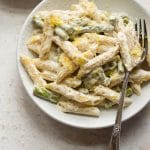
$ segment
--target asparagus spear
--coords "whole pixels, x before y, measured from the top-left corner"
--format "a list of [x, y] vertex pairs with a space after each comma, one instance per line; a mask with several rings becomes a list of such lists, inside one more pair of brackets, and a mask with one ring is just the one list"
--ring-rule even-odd
[[76, 36], [80, 34], [87, 33], [97, 33], [106, 32], [110, 32], [114, 30], [114, 27], [112, 25], [106, 24], [102, 24], [94, 26], [91, 26], [87, 25], [89, 26], [84, 26], [74, 27], [70, 25], [65, 24], [59, 27], [61, 28], [67, 32], [71, 39], [72, 39]]
[[43, 87], [37, 86], [35, 88], [34, 86], [33, 94], [36, 96], [49, 101], [53, 103], [57, 103], [59, 101], [60, 97], [60, 95], [56, 93], [50, 91]]

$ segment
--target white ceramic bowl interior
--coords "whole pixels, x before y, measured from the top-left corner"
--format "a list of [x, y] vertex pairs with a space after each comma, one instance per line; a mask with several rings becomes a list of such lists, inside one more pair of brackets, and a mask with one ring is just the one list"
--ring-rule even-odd
[[[20, 55], [24, 54], [30, 56], [32, 56], [30, 52], [28, 50], [25, 44], [26, 40], [30, 37], [31, 34], [33, 29], [32, 26], [32, 16], [37, 12], [41, 10], [65, 9], [69, 8], [71, 4], [79, 2], [76, 0], [44, 0], [33, 10], [26, 20], [23, 26], [20, 36], [18, 44], [17, 55], [17, 59], [19, 71], [23, 84], [27, 92], [30, 96], [31, 98], [37, 105], [39, 107], [46, 113], [54, 119], [71, 126], [88, 129], [101, 128], [111, 126], [114, 124], [115, 117], [116, 113], [115, 109], [106, 110], [102, 110], [101, 112], [101, 116], [98, 118], [89, 117], [83, 116], [79, 116], [70, 114], [66, 114], [58, 110], [58, 109], [55, 105], [48, 102], [40, 99], [32, 95], [33, 89], [33, 84], [24, 69], [20, 63], [19, 58]], [[100, 9], [104, 9], [109, 11], [118, 12], [125, 12], [129, 14], [132, 18], [142, 18], [146, 19], [148, 28], [150, 25], [149, 19], [150, 20], [148, 13], [140, 6], [137, 3], [132, 0], [95, 0], [95, 1], [97, 5]], [[134, 100], [132, 105], [125, 109], [123, 113], [123, 120], [125, 120], [133, 116], [143, 108], [149, 102], [150, 96], [149, 92], [150, 86], [150, 84], [147, 84], [147, 85], [143, 87], [141, 96], [133, 96], [132, 99]]]

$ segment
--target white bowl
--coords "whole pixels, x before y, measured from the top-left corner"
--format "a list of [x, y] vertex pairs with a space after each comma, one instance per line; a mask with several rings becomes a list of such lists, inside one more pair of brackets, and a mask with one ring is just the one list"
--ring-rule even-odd
[[[23, 84], [27, 92], [31, 98], [37, 105], [40, 108], [47, 114], [56, 120], [62, 123], [75, 127], [87, 129], [102, 128], [112, 126], [114, 123], [116, 114], [116, 110], [114, 109], [106, 110], [102, 110], [101, 112], [101, 116], [98, 118], [89, 117], [66, 114], [62, 112], [57, 109], [56, 105], [50, 103], [34, 96], [33, 95], [33, 84], [21, 64], [19, 60], [19, 56], [22, 54], [31, 55], [27, 48], [25, 44], [25, 42], [30, 36], [32, 32], [32, 16], [37, 12], [40, 10], [66, 9], [68, 9], [72, 3], [77, 3], [77, 0], [45, 0], [35, 7], [35, 8], [28, 17], [25, 22], [22, 28], [18, 44], [17, 55], [17, 59], [19, 71]], [[147, 25], [149, 28], [150, 24], [149, 20], [150, 20], [148, 13], [138, 4], [134, 1], [130, 0], [106, 0], [95, 0], [96, 3], [100, 9], [104, 9], [117, 12], [127, 12], [131, 17], [136, 18], [145, 18], [147, 22]], [[150, 93], [150, 84], [147, 84], [147, 85], [143, 87], [141, 96], [133, 96], [132, 99], [134, 100], [132, 105], [125, 109], [123, 113], [123, 121], [129, 119], [145, 107], [148, 102], [149, 102], [150, 96], [149, 91]]]

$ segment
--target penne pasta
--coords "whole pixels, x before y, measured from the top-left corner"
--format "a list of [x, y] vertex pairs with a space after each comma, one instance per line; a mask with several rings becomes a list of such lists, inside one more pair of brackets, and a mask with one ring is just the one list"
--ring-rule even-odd
[[56, 81], [57, 77], [57, 74], [55, 72], [49, 71], [44, 70], [44, 71], [40, 73], [40, 74], [44, 80], [51, 81]]
[[34, 35], [27, 41], [27, 45], [28, 49], [38, 55], [39, 55], [41, 46], [42, 34], [36, 34], [38, 35]]
[[92, 106], [98, 105], [102, 100], [103, 102], [103, 97], [99, 96], [94, 96], [89, 94], [89, 95], [84, 94], [69, 87], [64, 84], [58, 84], [54, 82], [52, 83], [51, 83], [46, 86], [47, 88], [48, 89], [49, 89], [62, 95], [69, 99], [73, 100], [80, 103]]
[[71, 58], [73, 62], [77, 65], [81, 65], [85, 63], [86, 62], [86, 58], [82, 57], [81, 58], [81, 53], [71, 42], [67, 41], [60, 41], [62, 40], [58, 37], [53, 37], [53, 41], [59, 46], [60, 46], [62, 50], [63, 50], [66, 55], [68, 55], [69, 58], [70, 56], [70, 60]]
[[118, 35], [118, 37], [120, 41], [120, 48], [121, 46], [120, 53], [123, 60], [124, 64], [129, 71], [132, 69], [132, 59], [130, 54], [130, 50], [127, 43], [127, 39], [124, 33], [123, 32], [119, 32]]
[[61, 111], [66, 112], [64, 113], [69, 113], [82, 115], [93, 116], [98, 117], [100, 115], [100, 111], [97, 107], [83, 106], [81, 104], [70, 101], [59, 101], [57, 105]]
[[95, 68], [99, 66], [101, 66], [111, 61], [115, 55], [117, 55], [119, 51], [119, 47], [117, 46], [116, 45], [115, 49], [112, 50], [104, 53], [100, 55], [99, 55], [94, 58], [90, 60], [84, 65], [83, 65], [79, 71], [78, 76], [80, 78], [84, 76], [86, 74], [87, 74]]
[[136, 83], [130, 83], [132, 89], [135, 94], [139, 96], [140, 94], [141, 96], [141, 85]]
[[32, 60], [32, 59], [26, 56], [21, 56], [20, 59], [21, 62], [24, 67], [34, 83], [34, 84], [42, 86], [45, 86], [46, 85], [46, 81], [44, 80], [43, 79], [40, 74], [40, 73], [37, 69]]
[[[118, 93], [115, 91], [107, 87], [105, 87], [101, 85], [100, 85], [96, 87], [94, 91], [96, 95], [103, 96], [107, 99], [111, 101], [116, 104], [120, 103], [119, 102], [120, 97], [120, 93]], [[124, 101], [124, 106], [127, 106], [131, 104], [132, 102], [132, 100], [131, 99], [126, 97]]]
[[51, 26], [47, 25], [49, 26], [44, 25], [44, 30], [43, 28], [44, 33], [44, 37], [43, 38], [40, 52], [39, 56], [40, 58], [46, 60], [44, 59], [48, 59], [51, 48], [52, 43], [52, 39], [54, 31], [54, 30]]
[[41, 70], [45, 70], [50, 71], [57, 72], [61, 69], [60, 65], [56, 62], [49, 60], [44, 61], [38, 58], [34, 59], [33, 58], [33, 62], [37, 68]]
[[88, 38], [89, 39], [91, 43], [96, 42], [102, 45], [106, 45], [104, 44], [109, 45], [118, 45], [119, 44], [119, 40], [117, 38], [104, 35], [100, 35], [95, 33], [86, 33], [82, 36]]
[[150, 71], [146, 71], [141, 69], [139, 69], [135, 70], [134, 72], [132, 72], [130, 76], [130, 80], [135, 82], [136, 83], [142, 84], [140, 83], [142, 83], [150, 80]]

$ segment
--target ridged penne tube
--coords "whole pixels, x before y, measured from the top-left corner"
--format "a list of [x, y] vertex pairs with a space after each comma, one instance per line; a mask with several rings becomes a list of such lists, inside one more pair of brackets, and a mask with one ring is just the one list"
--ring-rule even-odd
[[73, 62], [77, 65], [81, 65], [85, 63], [87, 61], [86, 58], [82, 57], [81, 55], [82, 53], [76, 48], [78, 47], [76, 47], [69, 41], [62, 41], [59, 37], [55, 36], [54, 38], [53, 36], [53, 41], [61, 48], [68, 57], [70, 57], [70, 60], [71, 58]]
[[119, 44], [119, 42], [117, 38], [107, 36], [94, 33], [86, 33], [82, 36], [88, 38], [91, 43], [97, 42], [98, 43], [102, 45], [108, 44], [109, 45], [115, 45]]
[[90, 107], [84, 106], [84, 107], [78, 103], [76, 103], [69, 101], [59, 101], [57, 104], [57, 105], [61, 111], [66, 112], [64, 113], [69, 113], [82, 115], [93, 116], [98, 117], [100, 114], [100, 110], [96, 107]]
[[43, 35], [44, 33], [44, 36], [42, 42], [41, 48], [39, 56], [40, 58], [46, 60], [44, 59], [48, 59], [51, 47], [53, 34], [54, 33], [54, 29], [49, 25], [44, 25], [43, 33], [44, 31]]
[[114, 46], [110, 45], [99, 45], [98, 49], [97, 47], [97, 52], [98, 54], [102, 54], [103, 53], [111, 50], [115, 48]]
[[130, 54], [130, 50], [127, 43], [128, 43], [126, 36], [123, 32], [119, 32], [118, 35], [118, 37], [120, 41], [120, 47], [121, 47], [120, 51], [124, 64], [129, 71], [132, 69], [132, 59]]
[[130, 80], [135, 82], [136, 83], [142, 84], [140, 83], [148, 81], [150, 80], [150, 71], [146, 71], [141, 69], [136, 69], [138, 70], [133, 71], [130, 76]]
[[27, 42], [27, 46], [29, 50], [37, 54], [38, 55], [39, 55], [41, 46], [41, 41], [43, 36], [41, 35], [43, 34], [36, 34], [38, 35], [33, 35]]
[[79, 3], [79, 7], [80, 5], [83, 9], [84, 13], [84, 15], [91, 17], [93, 16], [93, 14], [97, 9], [97, 7], [94, 2], [86, 0], [80, 0]]
[[56, 80], [57, 83], [60, 83], [61, 82], [73, 72], [70, 72], [67, 68], [63, 67], [63, 69], [62, 67], [58, 74]]
[[[70, 87], [75, 88], [79, 87], [81, 85], [82, 81], [74, 77], [72, 78], [73, 77], [69, 77], [67, 78], [62, 82], [65, 84]], [[53, 81], [53, 82], [57, 80], [57, 74], [54, 72], [48, 71], [44, 71], [39, 74], [43, 77], [42, 78], [48, 81]]]
[[[115, 91], [107, 87], [105, 87], [101, 85], [100, 85], [96, 87], [94, 91], [96, 95], [104, 96], [105, 98], [117, 104], [119, 103], [120, 95], [120, 93], [118, 93]], [[132, 100], [131, 99], [126, 97], [124, 100], [124, 105], [127, 106], [131, 104], [132, 102]]]
[[59, 63], [61, 63], [61, 65], [62, 65], [66, 68], [71, 72], [73, 72], [78, 68], [68, 56], [64, 53], [62, 53], [59, 58]]
[[92, 106], [98, 105], [99, 103], [103, 101], [104, 98], [100, 96], [96, 96], [88, 94], [84, 94], [78, 91], [71, 88], [64, 84], [58, 84], [54, 82], [49, 84], [46, 87], [46, 88], [56, 92], [62, 95], [67, 98], [75, 101], [80, 103]]
[[74, 78], [70, 77], [68, 78], [67, 78], [62, 82], [65, 84], [70, 87], [75, 88], [79, 87], [82, 83], [83, 82], [75, 77]]
[[61, 82], [65, 78], [71, 74], [79, 68], [72, 62], [72, 60], [64, 53], [62, 53], [59, 58], [59, 62], [60, 62], [62, 66], [63, 64], [63, 68], [61, 68], [58, 74], [57, 78], [56, 82], [57, 80], [57, 83]]
[[95, 68], [103, 65], [111, 61], [115, 55], [117, 55], [119, 51], [119, 46], [116, 46], [115, 48], [107, 52], [103, 53], [100, 55], [99, 55], [92, 59], [87, 62], [87, 63], [82, 66], [78, 73], [78, 77], [80, 78], [82, 77], [86, 74], [87, 74]]
[[134, 93], [139, 96], [140, 94], [141, 96], [141, 85], [136, 83], [130, 83], [130, 85]]
[[51, 71], [45, 71], [47, 70], [44, 71], [40, 73], [43, 79], [47, 80], [48, 81], [56, 81], [57, 78], [57, 74], [56, 73]]
[[40, 74], [40, 73], [34, 64], [31, 58], [30, 58], [26, 56], [21, 56], [20, 59], [21, 62], [24, 67], [34, 83], [34, 84], [39, 85], [44, 87], [46, 85], [46, 81], [44, 80], [43, 79]]
[[38, 58], [34, 58], [36, 59], [33, 59], [33, 62], [37, 68], [41, 70], [45, 70], [57, 72], [61, 69], [60, 65], [56, 62], [49, 60], [47, 60], [45, 61]]

